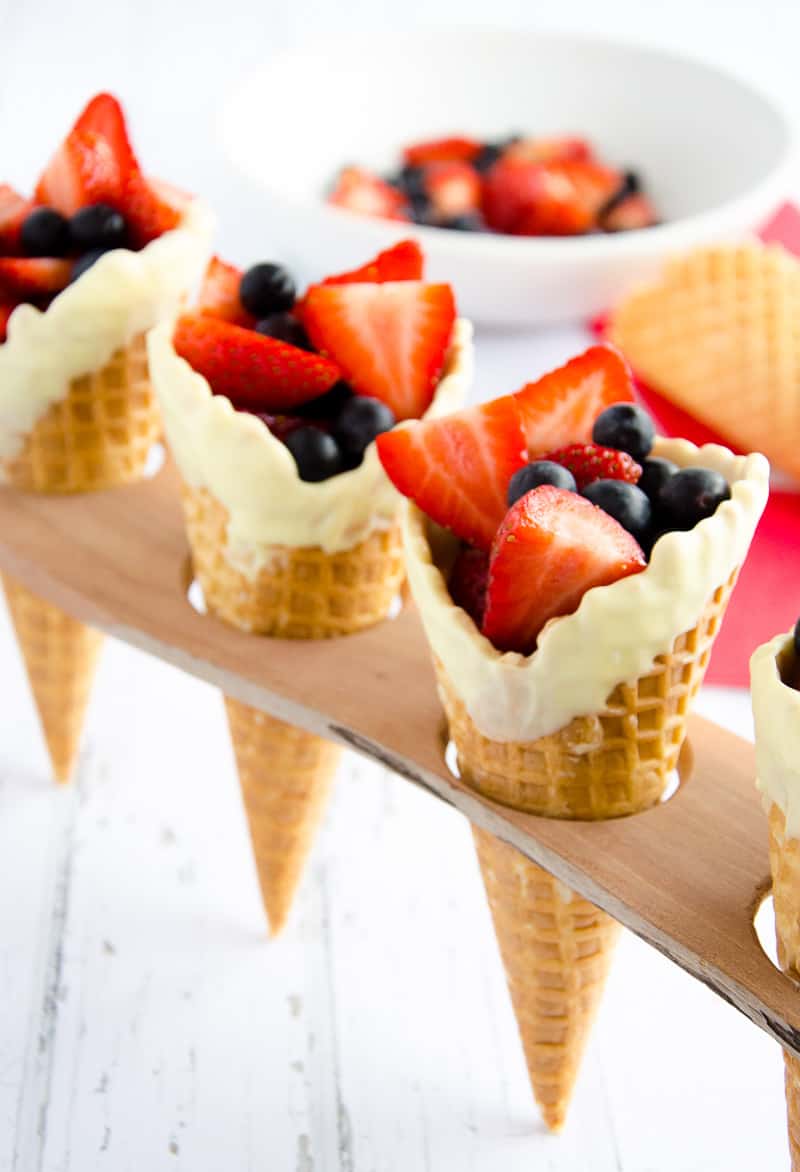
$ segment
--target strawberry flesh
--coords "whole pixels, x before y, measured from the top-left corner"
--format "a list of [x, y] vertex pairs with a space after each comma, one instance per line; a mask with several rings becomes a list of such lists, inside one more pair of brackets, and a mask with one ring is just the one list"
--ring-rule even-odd
[[620, 172], [592, 161], [572, 159], [537, 162], [507, 156], [502, 158], [491, 168], [484, 185], [483, 209], [487, 224], [497, 231], [518, 235], [573, 235], [586, 233], [595, 227], [599, 213], [619, 189], [622, 179]]
[[532, 459], [575, 442], [591, 442], [593, 424], [600, 413], [613, 403], [634, 401], [632, 375], [620, 352], [606, 343], [590, 348], [564, 365], [518, 391], [514, 397], [520, 408], [526, 433], [529, 453]]
[[487, 552], [506, 512], [506, 494], [510, 478], [526, 461], [524, 435], [518, 410], [513, 398], [509, 396], [432, 420], [427, 420], [380, 435], [376, 441], [380, 458], [389, 477], [402, 494], [412, 499], [428, 516], [463, 540]]
[[448, 583], [451, 596], [455, 604], [465, 610], [480, 629], [485, 609], [488, 584], [489, 557], [486, 551], [465, 545], [460, 552], [453, 566]]
[[340, 174], [335, 188], [328, 197], [328, 202], [336, 206], [361, 214], [396, 220], [408, 220], [405, 198], [396, 189], [376, 175], [363, 168], [355, 167], [347, 167]]
[[17, 304], [16, 302], [0, 299], [0, 344], [4, 343], [7, 337], [7, 328], [9, 319]]
[[491, 551], [486, 608], [481, 630], [498, 650], [531, 654], [544, 625], [552, 618], [574, 613], [588, 589], [609, 584], [646, 569], [646, 560], [638, 543], [616, 520], [580, 496], [552, 486], [540, 486], [519, 499], [509, 511], [498, 532]]
[[426, 168], [424, 178], [424, 189], [430, 203], [434, 217], [440, 220], [452, 219], [478, 210], [481, 204], [481, 180], [476, 170], [466, 162], [440, 162], [432, 164]]
[[333, 359], [341, 369], [344, 377], [357, 393], [378, 398], [390, 407], [398, 420], [420, 417], [430, 404], [443, 369], [456, 317], [454, 297], [450, 285], [401, 281], [379, 284], [313, 285], [306, 294], [301, 311], [303, 323], [315, 348]]
[[598, 479], [612, 479], [624, 481], [631, 484], [637, 484], [642, 474], [642, 467], [627, 453], [592, 443], [584, 444], [579, 442], [546, 454], [543, 458], [565, 467], [573, 474], [579, 491]]
[[446, 138], [425, 141], [406, 146], [403, 151], [403, 162], [409, 166], [424, 166], [428, 164], [443, 162], [471, 162], [481, 153], [482, 145], [479, 141], [465, 137], [454, 136]]
[[176, 351], [197, 371], [207, 379], [214, 393], [227, 396], [235, 407], [254, 412], [284, 413], [323, 394], [340, 379], [341, 373], [337, 365], [328, 359], [236, 325], [199, 314], [187, 314], [178, 320], [173, 340]]
[[356, 283], [382, 283], [394, 281], [421, 281], [424, 274], [424, 256], [418, 244], [412, 240], [404, 240], [381, 252], [372, 260], [357, 269], [325, 278], [320, 284], [325, 285], [334, 285]]
[[23, 223], [33, 206], [33, 202], [20, 196], [10, 185], [0, 184], [0, 255], [4, 254], [9, 255], [19, 254], [21, 247], [20, 236]]
[[69, 284], [72, 273], [72, 265], [70, 261], [47, 258], [0, 258], [0, 297], [4, 302], [11, 299], [26, 300], [49, 297], [61, 291]]
[[234, 265], [224, 262], [220, 257], [215, 255], [209, 261], [198, 296], [197, 309], [201, 314], [248, 328], [255, 326], [255, 319], [245, 311], [241, 303], [239, 293], [242, 271]]

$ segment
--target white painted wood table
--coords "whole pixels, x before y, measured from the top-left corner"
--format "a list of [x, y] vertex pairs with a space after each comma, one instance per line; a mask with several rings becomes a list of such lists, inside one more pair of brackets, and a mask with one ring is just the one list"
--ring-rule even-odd
[[[98, 679], [76, 784], [63, 792], [50, 785], [41, 741], [5, 611], [0, 604], [0, 1172], [533, 1172], [780, 1172], [787, 1168], [780, 1053], [768, 1038], [697, 983], [631, 936], [624, 937], [564, 1136], [546, 1136], [533, 1103], [466, 823], [457, 813], [363, 760], [348, 756], [290, 928], [279, 942], [268, 942], [220, 697], [212, 688], [128, 648], [109, 642]], [[209, 130], [214, 110], [231, 79], [278, 44], [366, 18], [362, 4], [256, 4], [251, 0], [161, 4], [0, 0], [0, 177], [28, 185], [75, 109], [92, 89], [110, 85], [126, 99], [143, 155], [153, 171], [208, 195], [221, 213], [221, 248], [244, 262], [266, 249], [295, 259], [298, 242], [271, 242], [254, 197], [226, 171]], [[712, 16], [683, 0], [663, 11], [622, 3], [616, 13], [574, 0], [558, 7], [560, 24], [631, 33], [711, 50], [716, 45]], [[584, 340], [578, 331], [562, 331], [535, 338], [480, 337], [479, 394], [507, 390], [569, 354]], [[754, 74], [749, 4], [727, 6], [728, 32], [717, 56]], [[699, 710], [742, 733], [751, 722], [745, 694], [706, 689]], [[414, 1], [406, 7], [411, 16], [485, 18], [480, 5]], [[761, 71], [773, 80], [794, 80], [793, 37], [787, 34]], [[781, 16], [800, 32], [796, 6], [767, 0], [761, 18]], [[495, 19], [532, 19], [522, 0], [493, 4]]]

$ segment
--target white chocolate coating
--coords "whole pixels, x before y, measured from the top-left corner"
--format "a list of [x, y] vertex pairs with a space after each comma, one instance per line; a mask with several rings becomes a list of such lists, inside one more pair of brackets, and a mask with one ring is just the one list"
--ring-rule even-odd
[[599, 712], [616, 684], [636, 679], [649, 669], [655, 656], [667, 651], [676, 637], [694, 626], [712, 594], [743, 560], [768, 497], [769, 466], [763, 455], [735, 456], [727, 449], [713, 444], [699, 449], [688, 441], [659, 439], [654, 452], [683, 466], [703, 466], [719, 470], [731, 484], [731, 499], [721, 504], [714, 515], [687, 532], [669, 532], [656, 543], [647, 569], [612, 584], [588, 590], [575, 613], [551, 620], [540, 634], [536, 651], [527, 657], [514, 652], [500, 653], [478, 630], [470, 617], [452, 602], [446, 580], [458, 544], [452, 535], [431, 524], [415, 505], [408, 503], [404, 515], [404, 536], [409, 582], [431, 646], [481, 734], [498, 741], [525, 742], [554, 733], [575, 717]]
[[162, 235], [138, 252], [118, 248], [106, 254], [54, 299], [44, 312], [29, 304], [18, 305], [9, 319], [6, 343], [0, 345], [0, 459], [16, 456], [38, 419], [54, 404], [66, 396], [71, 380], [102, 368], [117, 350], [162, 320], [172, 320], [202, 274], [210, 252], [214, 220], [208, 208], [195, 199], [188, 206], [179, 227]]
[[[366, 539], [373, 530], [389, 526], [397, 515], [400, 498], [384, 473], [374, 443], [369, 446], [361, 466], [316, 484], [300, 480], [292, 453], [255, 416], [235, 410], [227, 397], [213, 394], [208, 382], [174, 351], [171, 326], [156, 327], [147, 338], [151, 373], [162, 411], [170, 448], [184, 480], [193, 487], [205, 487], [229, 511], [228, 555], [232, 563], [245, 574], [254, 575], [274, 552], [273, 546], [319, 547], [329, 554], [348, 549]], [[472, 326], [461, 319], [456, 323], [447, 362], [426, 417], [444, 415], [461, 407], [470, 385], [473, 371]]]
[[800, 692], [782, 681], [777, 658], [782, 653], [791, 655], [792, 632], [778, 636], [757, 648], [750, 660], [752, 699], [756, 738], [757, 785], [767, 811], [774, 802], [784, 812], [787, 837], [800, 837]]

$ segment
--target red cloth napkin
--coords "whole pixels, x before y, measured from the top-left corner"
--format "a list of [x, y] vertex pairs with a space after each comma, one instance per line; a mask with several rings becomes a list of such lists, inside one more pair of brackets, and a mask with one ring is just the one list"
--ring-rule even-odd
[[[773, 490], [730, 603], [725, 621], [716, 642], [706, 679], [709, 684], [749, 687], [749, 657], [756, 646], [791, 626], [800, 615], [800, 492]], [[698, 444], [713, 442], [731, 445], [707, 427], [638, 380], [637, 389], [642, 401], [654, 417], [662, 434], [683, 436]], [[793, 204], [783, 204], [758, 234], [764, 242], [781, 244], [800, 258], [800, 212]], [[601, 318], [591, 324], [600, 337], [605, 333], [606, 319]]]

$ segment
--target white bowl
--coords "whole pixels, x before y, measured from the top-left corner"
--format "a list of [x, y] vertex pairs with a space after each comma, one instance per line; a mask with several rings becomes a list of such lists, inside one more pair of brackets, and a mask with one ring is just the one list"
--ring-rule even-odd
[[[284, 238], [300, 245], [314, 276], [352, 267], [403, 236], [416, 236], [427, 254], [429, 276], [455, 284], [461, 312], [481, 323], [519, 327], [586, 317], [606, 309], [631, 284], [656, 272], [664, 255], [710, 240], [735, 237], [759, 224], [785, 192], [792, 145], [789, 127], [781, 112], [749, 86], [709, 66], [649, 48], [570, 36], [511, 30], [457, 28], [375, 33], [280, 54], [244, 82], [229, 100], [219, 120], [223, 146], [235, 166], [262, 187], [266, 204], [265, 230], [273, 243]], [[524, 238], [406, 226], [362, 216], [324, 204], [324, 194], [341, 166], [352, 161], [382, 170], [392, 168], [402, 143], [453, 132], [492, 138], [514, 133], [587, 135], [610, 162], [639, 170], [665, 223], [653, 228], [619, 234], [569, 238]]]

